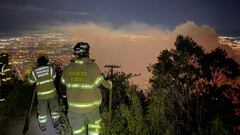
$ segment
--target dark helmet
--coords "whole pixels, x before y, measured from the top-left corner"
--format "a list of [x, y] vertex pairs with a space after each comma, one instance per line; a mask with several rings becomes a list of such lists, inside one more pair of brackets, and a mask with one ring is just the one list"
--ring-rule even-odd
[[9, 54], [7, 53], [1, 53], [0, 56], [0, 58], [7, 57], [9, 57]]
[[47, 65], [49, 61], [47, 56], [42, 56], [38, 57], [37, 61], [38, 65], [38, 66]]
[[1, 53], [0, 56], [0, 64], [4, 64], [8, 63], [9, 54], [7, 53]]
[[89, 55], [89, 51], [90, 47], [88, 43], [84, 42], [80, 42], [76, 44], [73, 49], [74, 50], [74, 54], [78, 56], [79, 57], [88, 57]]

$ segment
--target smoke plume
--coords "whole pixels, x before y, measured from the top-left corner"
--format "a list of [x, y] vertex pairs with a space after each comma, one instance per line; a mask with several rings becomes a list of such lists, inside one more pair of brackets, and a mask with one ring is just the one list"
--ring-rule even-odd
[[[190, 36], [200, 45], [207, 51], [211, 51], [213, 49], [217, 47], [224, 47], [218, 43], [218, 36], [214, 29], [207, 25], [199, 26], [193, 22], [189, 21], [175, 27], [172, 31], [165, 28], [158, 26], [151, 26], [147, 24], [135, 22], [116, 28], [109, 24], [97, 24], [92, 22], [76, 24], [69, 24], [56, 27], [56, 29], [64, 32], [69, 34], [72, 42], [75, 43], [81, 41], [85, 41], [89, 43], [91, 47], [91, 57], [95, 59], [102, 69], [105, 64], [115, 64], [122, 65], [121, 70], [125, 72], [137, 73], [141, 73], [141, 77], [136, 77], [136, 82], [144, 87], [146, 87], [147, 82], [150, 75], [146, 67], [150, 64], [156, 62], [156, 59], [162, 50], [166, 49], [170, 49], [174, 47], [174, 43], [177, 35], [181, 34], [186, 36]], [[224, 46], [233, 58], [239, 59], [239, 56], [235, 55], [231, 48]]]

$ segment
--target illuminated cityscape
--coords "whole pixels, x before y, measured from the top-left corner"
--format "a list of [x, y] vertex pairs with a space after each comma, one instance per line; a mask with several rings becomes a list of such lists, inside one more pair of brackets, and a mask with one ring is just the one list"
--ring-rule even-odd
[[224, 44], [227, 45], [233, 49], [236, 54], [240, 55], [240, 37], [232, 37], [220, 36], [219, 38], [219, 42], [220, 44]]
[[0, 37], [0, 45], [1, 53], [4, 52], [9, 53], [10, 57], [10, 63], [12, 66], [15, 71], [16, 69], [16, 74], [18, 78], [23, 79], [24, 75], [25, 69], [30, 66], [30, 67], [35, 65], [36, 59], [40, 54], [48, 55], [50, 62], [59, 65], [60, 67], [64, 64], [68, 64], [71, 58], [72, 52], [72, 48], [67, 36], [61, 33], [36, 33], [34, 34], [27, 34], [11, 35], [3, 37]]

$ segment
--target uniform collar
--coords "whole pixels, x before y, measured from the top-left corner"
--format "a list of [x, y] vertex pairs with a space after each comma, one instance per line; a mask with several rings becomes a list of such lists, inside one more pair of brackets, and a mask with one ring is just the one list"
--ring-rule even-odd
[[81, 59], [77, 59], [73, 62], [75, 63], [80, 64], [82, 64], [89, 61], [89, 58], [79, 58]]

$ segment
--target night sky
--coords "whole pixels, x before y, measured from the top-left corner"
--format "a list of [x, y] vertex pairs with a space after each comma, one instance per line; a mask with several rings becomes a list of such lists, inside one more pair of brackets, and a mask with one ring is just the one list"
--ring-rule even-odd
[[144, 23], [155, 26], [162, 26], [172, 30], [177, 25], [188, 21], [192, 21], [199, 25], [206, 24], [214, 28], [219, 34], [239, 36], [240, 34], [240, 13], [239, 8], [240, 4], [240, 0], [229, 0], [231, 1], [223, 0], [0, 0], [0, 32], [11, 32], [33, 30], [40, 30], [42, 26], [53, 26], [57, 24], [90, 22], [99, 23], [109, 23], [116, 27], [127, 24], [133, 21]]

